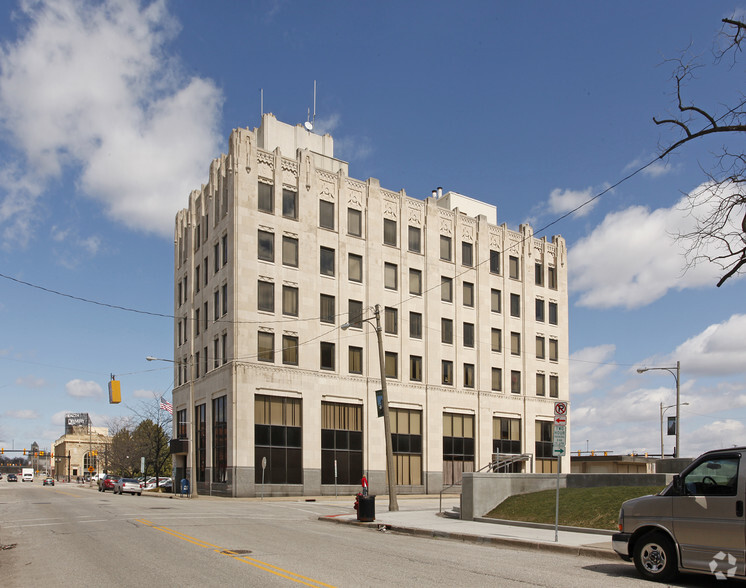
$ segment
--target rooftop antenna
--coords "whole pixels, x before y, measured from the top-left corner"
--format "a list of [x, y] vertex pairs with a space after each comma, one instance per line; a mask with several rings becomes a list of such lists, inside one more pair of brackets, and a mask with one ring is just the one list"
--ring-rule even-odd
[[313, 106], [313, 118], [311, 118], [310, 113], [310, 109], [308, 109], [308, 114], [306, 123], [303, 123], [305, 127], [309, 132], [313, 130], [315, 121], [316, 109], [316, 80], [314, 80]]

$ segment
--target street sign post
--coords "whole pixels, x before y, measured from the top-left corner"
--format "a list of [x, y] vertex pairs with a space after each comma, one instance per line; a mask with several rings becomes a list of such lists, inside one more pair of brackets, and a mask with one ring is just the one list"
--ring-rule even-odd
[[560, 471], [561, 457], [565, 455], [566, 447], [566, 429], [568, 413], [569, 411], [567, 402], [557, 401], [554, 405], [553, 447], [553, 455], [557, 456], [557, 472], [556, 495], [555, 528], [555, 542], [558, 542], [559, 497], [560, 481]]

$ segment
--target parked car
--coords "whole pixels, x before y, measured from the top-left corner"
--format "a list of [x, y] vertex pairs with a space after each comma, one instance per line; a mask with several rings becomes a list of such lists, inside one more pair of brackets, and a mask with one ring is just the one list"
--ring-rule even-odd
[[114, 484], [114, 494], [120, 494], [127, 493], [141, 495], [143, 490], [143, 483], [136, 479], [132, 478], [119, 478]]
[[160, 480], [159, 487], [164, 489], [169, 490], [173, 488], [173, 480], [170, 478], [161, 478]]
[[43, 482], [43, 486], [54, 486], [55, 484], [55, 482], [53, 478], [51, 477], [46, 477]]
[[612, 536], [612, 546], [622, 559], [634, 562], [637, 569], [644, 578], [668, 583], [681, 571], [716, 575], [719, 580], [733, 577], [742, 579], [746, 576], [743, 564], [744, 535], [746, 531], [743, 496], [746, 485], [746, 446], [707, 452], [688, 465], [660, 494], [632, 499], [623, 503], [619, 515], [619, 533]]
[[11, 473], [7, 474], [7, 482], [18, 482], [17, 477], [15, 473]]
[[119, 476], [111, 475], [103, 475], [99, 480], [98, 485], [98, 489], [100, 492], [104, 492], [107, 490], [114, 490], [116, 481], [119, 479]]

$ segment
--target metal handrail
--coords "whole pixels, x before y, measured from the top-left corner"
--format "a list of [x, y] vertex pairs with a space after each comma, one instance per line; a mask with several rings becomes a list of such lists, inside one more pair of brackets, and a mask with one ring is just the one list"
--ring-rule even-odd
[[442, 488], [439, 494], [439, 514], [442, 514], [442, 496], [443, 494], [446, 490], [455, 486], [460, 486], [463, 484], [459, 483], [454, 483], [449, 485]]

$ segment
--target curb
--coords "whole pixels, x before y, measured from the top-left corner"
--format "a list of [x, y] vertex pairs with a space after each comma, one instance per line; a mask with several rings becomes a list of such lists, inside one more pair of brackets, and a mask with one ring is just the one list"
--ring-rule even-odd
[[417, 537], [436, 539], [445, 539], [465, 542], [480, 545], [510, 547], [521, 549], [528, 549], [611, 560], [615, 561], [619, 560], [619, 556], [612, 550], [585, 546], [573, 546], [535, 541], [510, 538], [488, 537], [467, 533], [456, 533], [372, 522], [361, 522], [354, 520], [347, 520], [331, 516], [321, 516], [318, 520], [379, 530], [383, 527], [387, 531]]

